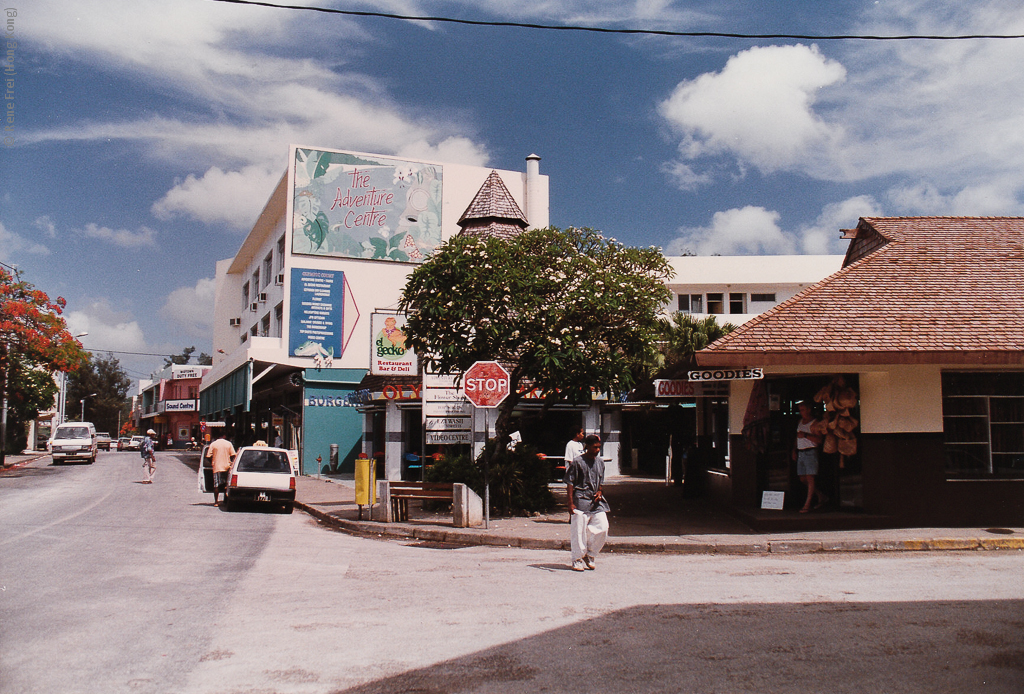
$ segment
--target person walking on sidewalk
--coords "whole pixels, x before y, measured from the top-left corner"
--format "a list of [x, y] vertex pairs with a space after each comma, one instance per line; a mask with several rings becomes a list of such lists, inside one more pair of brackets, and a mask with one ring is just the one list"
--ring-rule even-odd
[[226, 488], [229, 474], [236, 451], [230, 441], [225, 438], [225, 431], [221, 429], [216, 440], [207, 448], [207, 457], [211, 458], [213, 477], [214, 506], [219, 507], [219, 494], [224, 493], [226, 499]]
[[155, 472], [155, 460], [156, 440], [157, 434], [153, 429], [149, 429], [140, 445], [140, 455], [142, 459], [143, 471], [147, 478], [142, 483], [152, 484]]
[[568, 463], [565, 478], [570, 516], [570, 538], [572, 569], [576, 571], [592, 570], [596, 568], [596, 558], [606, 541], [609, 528], [607, 513], [610, 508], [603, 495], [603, 486], [605, 471], [603, 459], [600, 455], [601, 439], [596, 435], [589, 435], [584, 440], [584, 453]]

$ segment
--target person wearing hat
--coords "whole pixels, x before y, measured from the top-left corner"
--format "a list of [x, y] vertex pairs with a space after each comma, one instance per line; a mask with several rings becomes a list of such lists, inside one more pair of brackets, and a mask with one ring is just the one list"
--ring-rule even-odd
[[140, 454], [143, 460], [143, 469], [147, 477], [142, 483], [152, 484], [155, 471], [155, 458], [156, 440], [157, 434], [153, 429], [149, 429], [140, 446]]

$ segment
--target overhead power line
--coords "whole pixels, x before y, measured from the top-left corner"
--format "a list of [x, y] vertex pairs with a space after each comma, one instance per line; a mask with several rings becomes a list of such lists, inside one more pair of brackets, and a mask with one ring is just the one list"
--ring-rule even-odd
[[630, 29], [572, 25], [555, 25], [521, 22], [474, 20], [437, 16], [420, 16], [372, 11], [350, 10], [312, 6], [294, 5], [266, 2], [258, 0], [210, 0], [216, 2], [360, 17], [366, 17], [421, 22], [446, 23], [477, 26], [534, 29], [539, 30], [631, 35], [642, 35], [701, 38], [727, 38], [756, 40], [769, 39], [785, 39], [823, 41], [858, 40], [869, 41], [896, 41], [919, 40], [944, 41], [988, 39], [1024, 39], [1024, 34], [968, 34], [948, 35], [926, 34], [882, 35], [858, 34], [839, 34], [825, 35], [785, 33], [758, 33], [703, 31], [680, 31], [645, 29]]

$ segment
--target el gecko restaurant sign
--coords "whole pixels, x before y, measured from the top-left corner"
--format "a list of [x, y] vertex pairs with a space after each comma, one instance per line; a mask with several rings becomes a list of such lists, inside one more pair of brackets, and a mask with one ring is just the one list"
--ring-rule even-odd
[[371, 334], [373, 338], [371, 349], [371, 367], [370, 371], [372, 375], [417, 375], [418, 365], [416, 353], [406, 345], [405, 316], [400, 314], [372, 313], [371, 318]]

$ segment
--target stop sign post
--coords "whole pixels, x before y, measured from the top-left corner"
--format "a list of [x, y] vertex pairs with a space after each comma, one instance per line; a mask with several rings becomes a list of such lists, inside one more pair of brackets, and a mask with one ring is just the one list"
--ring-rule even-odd
[[496, 408], [504, 401], [509, 394], [509, 385], [510, 375], [502, 365], [495, 361], [477, 361], [466, 372], [463, 379], [463, 386], [466, 396], [477, 408]]

